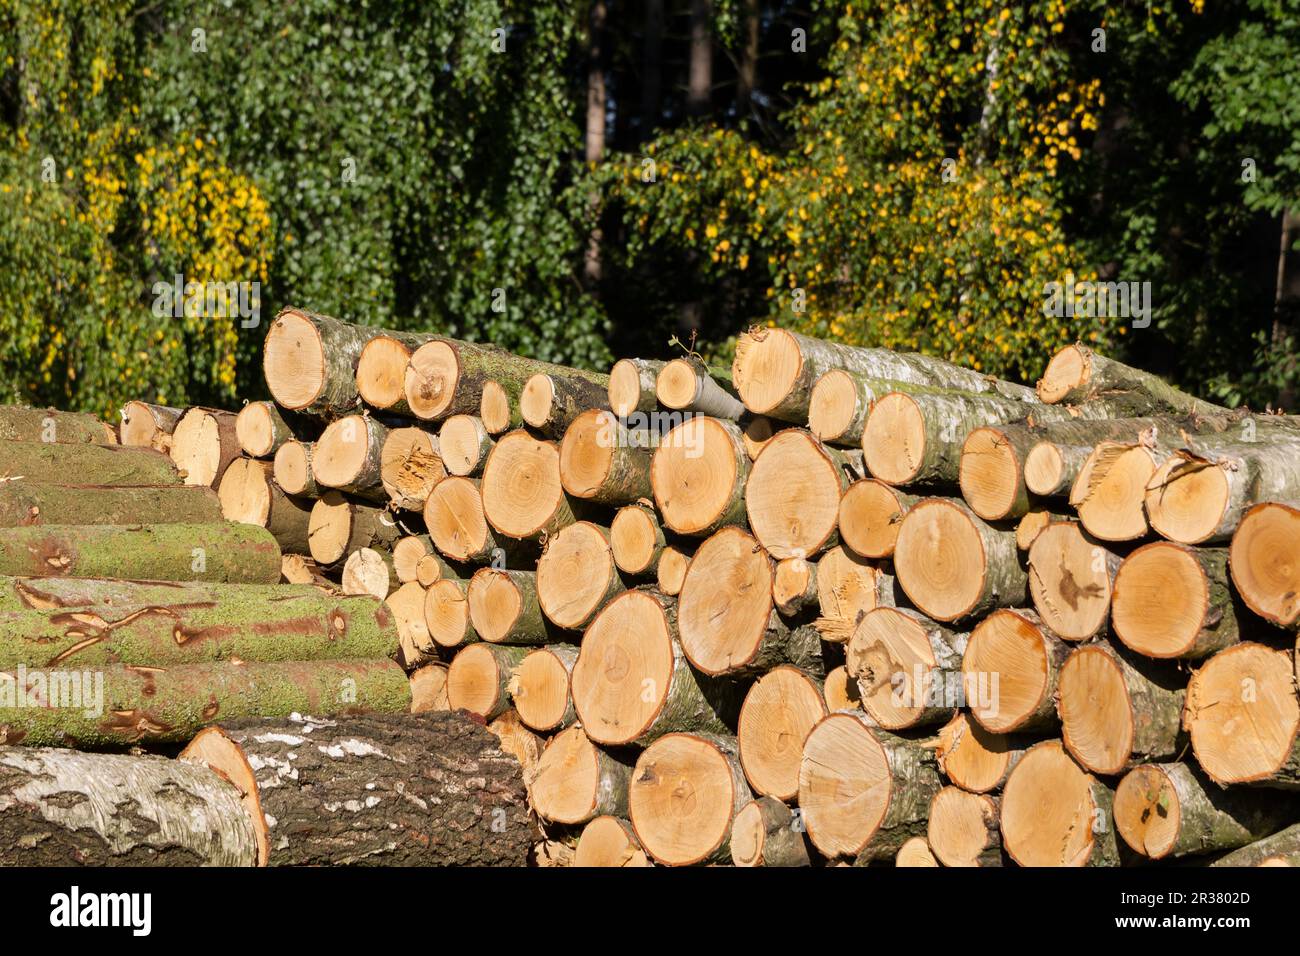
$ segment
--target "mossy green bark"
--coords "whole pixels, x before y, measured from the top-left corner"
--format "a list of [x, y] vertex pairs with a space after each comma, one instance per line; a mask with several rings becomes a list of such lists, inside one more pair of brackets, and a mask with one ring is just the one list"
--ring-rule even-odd
[[113, 486], [48, 484], [22, 480], [0, 483], [0, 527], [48, 525], [119, 525], [220, 522], [222, 518], [219, 499], [211, 488], [179, 484], [123, 487]]
[[0, 406], [0, 441], [55, 443], [83, 443], [101, 445], [117, 445], [117, 440], [113, 427], [89, 414], [14, 406]]
[[168, 457], [153, 449], [85, 444], [68, 445], [38, 442], [0, 441], [0, 476], [12, 479], [22, 478], [30, 482], [61, 483], [74, 476], [78, 482], [97, 485], [130, 486], [180, 484], [181, 479], [174, 465]]
[[305, 584], [231, 584], [216, 582], [181, 582], [59, 577], [0, 577], [0, 613], [34, 610], [55, 610], [92, 607], [102, 610], [151, 604], [179, 605], [201, 603], [252, 603], [324, 596], [332, 593], [315, 585]]

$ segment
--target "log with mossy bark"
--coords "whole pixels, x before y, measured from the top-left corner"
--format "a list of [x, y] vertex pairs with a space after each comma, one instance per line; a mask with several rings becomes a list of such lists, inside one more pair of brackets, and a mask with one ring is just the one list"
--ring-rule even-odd
[[114, 445], [118, 443], [116, 434], [110, 425], [88, 414], [3, 404], [0, 408], [0, 441], [14, 441], [68, 444], [73, 443], [85, 443], [101, 445]]
[[183, 589], [170, 601], [107, 606], [98, 604], [69, 609], [16, 611], [0, 614], [0, 668], [30, 667], [71, 668], [117, 664], [152, 665], [190, 664], [212, 661], [291, 661], [387, 658], [396, 652], [398, 640], [391, 613], [379, 602], [369, 597], [334, 597], [310, 588], [279, 595], [246, 596], [235, 588], [218, 589], [213, 599], [203, 600], [197, 589]]
[[0, 838], [6, 847], [23, 848], [11, 862], [28, 866], [243, 867], [259, 864], [258, 821], [242, 806], [238, 787], [229, 778], [207, 767], [157, 756], [83, 753], [64, 749], [7, 747], [0, 751]]
[[539, 831], [530, 817], [521, 766], [482, 725], [459, 714], [443, 711], [411, 715], [293, 716], [221, 722], [220, 732], [254, 769], [257, 791], [270, 833], [270, 865], [297, 866], [346, 865], [379, 866], [521, 866]]
[[1081, 344], [1074, 344], [1063, 348], [1054, 354], [1036, 388], [1039, 399], [1050, 404], [1076, 404], [1100, 398], [1131, 396], [1150, 407], [1152, 413], [1166, 412], [1188, 415], [1216, 415], [1225, 412], [1223, 407], [1194, 397], [1170, 385], [1155, 374], [1134, 368], [1104, 356]]
[[122, 576], [140, 579], [273, 583], [279, 580], [281, 552], [268, 531], [251, 525], [223, 523], [120, 526], [52, 525], [10, 529], [0, 539], [0, 573], [21, 576], [55, 575], [99, 578]]
[[51, 611], [92, 608], [102, 613], [120, 607], [132, 607], [151, 604], [172, 605], [260, 602], [327, 595], [332, 591], [310, 584], [285, 585], [278, 583], [249, 584], [202, 581], [183, 582], [175, 581], [108, 579], [62, 577], [0, 577], [0, 613], [27, 611]]
[[0, 527], [58, 524], [85, 525], [199, 523], [219, 521], [222, 516], [219, 500], [211, 488], [175, 484], [140, 486], [112, 486], [46, 483], [18, 480], [0, 483]]
[[286, 716], [293, 713], [328, 715], [367, 711], [407, 713], [411, 701], [406, 672], [390, 660], [344, 661], [244, 662], [227, 661], [169, 666], [112, 665], [85, 672], [74, 669], [0, 672], [0, 741], [37, 746], [70, 746], [82, 749], [187, 741], [206, 725], [239, 717]]
[[1216, 859], [1211, 865], [1215, 867], [1252, 867], [1261, 866], [1300, 867], [1300, 822], [1268, 837], [1250, 844]]
[[0, 441], [0, 479], [58, 484], [74, 476], [79, 483], [109, 486], [144, 486], [182, 483], [174, 464], [167, 456], [153, 449], [87, 444], [64, 445], [36, 442]]
[[565, 369], [539, 372], [529, 377], [519, 398], [520, 413], [525, 424], [543, 436], [559, 440], [571, 423], [583, 413], [593, 409], [608, 410], [608, 378], [604, 375]]

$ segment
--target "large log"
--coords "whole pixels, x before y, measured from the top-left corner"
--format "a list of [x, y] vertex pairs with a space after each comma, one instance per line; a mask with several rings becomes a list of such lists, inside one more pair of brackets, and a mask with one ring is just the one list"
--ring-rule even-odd
[[734, 423], [702, 416], [694, 416], [671, 430], [661, 441], [653, 456], [651, 474], [655, 502], [667, 527], [678, 534], [705, 537], [724, 526], [742, 524], [745, 519], [744, 490], [751, 464], [739, 429]]
[[572, 825], [584, 823], [600, 815], [621, 816], [627, 813], [629, 784], [632, 770], [630, 761], [600, 748], [591, 741], [580, 726], [572, 726], [551, 739], [542, 754], [529, 785], [530, 800], [541, 819], [554, 823]]
[[970, 792], [983, 793], [993, 791], [1001, 787], [1011, 769], [1019, 760], [1028, 744], [1024, 738], [1015, 735], [995, 734], [986, 730], [967, 713], [960, 712], [939, 731], [936, 754], [940, 769], [953, 783]]
[[1071, 648], [1043, 625], [1037, 614], [1027, 609], [999, 609], [986, 616], [973, 630], [961, 664], [965, 682], [964, 686], [972, 716], [990, 732], [1001, 733], [1051, 730], [1057, 726], [1056, 697], [1062, 666]]
[[1228, 581], [1227, 552], [1223, 549], [1196, 549], [1170, 542], [1154, 542], [1129, 553], [1114, 576], [1111, 616], [1112, 631], [1127, 647], [1147, 657], [1201, 659], [1240, 641], [1241, 631]]
[[207, 724], [240, 717], [285, 716], [293, 713], [336, 714], [367, 710], [404, 714], [410, 707], [410, 690], [406, 674], [394, 662], [384, 661], [218, 662], [167, 667], [118, 665], [95, 669], [93, 675], [64, 670], [0, 672], [0, 741], [38, 746], [71, 746], [81, 749], [187, 741]]
[[744, 416], [745, 408], [732, 388], [730, 370], [710, 369], [696, 356], [692, 355], [667, 362], [657, 375], [655, 390], [659, 403], [665, 408], [677, 412], [702, 414], [721, 419], [738, 420]]
[[1007, 777], [1000, 806], [1003, 847], [1020, 866], [1119, 866], [1119, 854], [1112, 817], [1113, 792], [1107, 785], [1078, 767], [1058, 740], [1047, 740], [1028, 749]]
[[35, 867], [99, 866], [255, 866], [258, 861], [257, 826], [261, 823], [244, 810], [235, 784], [209, 768], [163, 757], [81, 753], [60, 749], [6, 747], [0, 751], [0, 841], [17, 852], [8, 862]]
[[222, 730], [256, 769], [258, 791], [270, 830], [271, 865], [464, 866], [521, 866], [538, 831], [531, 821], [518, 760], [503, 752], [497, 739], [476, 722], [446, 711], [412, 715], [367, 715], [325, 719], [317, 717], [222, 722]]
[[101, 578], [124, 576], [140, 579], [222, 581], [236, 583], [276, 583], [280, 576], [280, 551], [269, 531], [250, 525], [227, 523], [126, 526], [53, 525], [10, 529], [0, 540], [0, 574], [41, 576], [50, 575]]
[[969, 635], [954, 633], [912, 610], [884, 607], [867, 612], [846, 645], [846, 668], [855, 681], [862, 708], [883, 729], [893, 731], [948, 721], [957, 706], [981, 707], [985, 701], [973, 697], [964, 684], [979, 686], [974, 676], [963, 682], [962, 662]]
[[493, 529], [508, 539], [535, 541], [553, 534], [576, 520], [573, 504], [561, 484], [559, 448], [552, 442], [539, 440], [523, 429], [511, 432], [500, 439], [490, 454], [484, 468], [481, 490], [484, 516]]
[[196, 524], [221, 520], [221, 508], [217, 496], [210, 488], [187, 485], [112, 486], [46, 483], [18, 480], [0, 483], [0, 527], [43, 525], [110, 525], [184, 523]]
[[798, 780], [803, 741], [812, 729], [828, 712], [819, 680], [792, 666], [784, 665], [772, 669], [750, 687], [741, 709], [736, 732], [741, 764], [747, 779], [756, 793], [785, 801], [793, 800], [798, 795]]
[[613, 558], [609, 530], [589, 522], [578, 522], [563, 529], [548, 541], [537, 564], [536, 589], [541, 611], [550, 622], [562, 629], [579, 630], [589, 624], [599, 610], [625, 588]]
[[863, 713], [841, 712], [828, 715], [810, 732], [804, 744], [799, 777], [799, 804], [810, 841], [830, 860], [847, 857], [861, 864], [892, 858], [907, 839], [924, 833], [929, 804], [941, 786], [933, 752], [917, 743], [872, 727], [870, 719]]
[[216, 487], [227, 469], [242, 453], [237, 433], [237, 415], [231, 412], [203, 407], [190, 407], [181, 417], [173, 433], [169, 453], [172, 461], [186, 484]]
[[1229, 552], [1232, 581], [1246, 606], [1266, 621], [1294, 631], [1300, 628], [1300, 508], [1281, 503], [1265, 503], [1251, 508], [1234, 534]]
[[207, 582], [144, 581], [62, 577], [0, 577], [0, 612], [7, 613], [30, 610], [51, 611], [88, 608], [101, 613], [122, 607], [134, 607], [151, 604], [178, 605], [269, 602], [280, 598], [290, 600], [304, 597], [329, 596], [333, 591], [314, 586]]
[[[708, 862], [727, 862], [730, 858], [730, 839], [734, 818], [752, 797], [740, 767], [734, 738], [719, 735], [674, 733], [660, 738], [644, 750], [636, 763], [628, 793], [629, 818], [642, 845], [657, 862], [670, 866], [693, 865]], [[682, 799], [682, 794], [691, 794], [691, 799]]]
[[281, 407], [326, 419], [330, 419], [353, 412], [360, 403], [356, 382], [356, 369], [362, 349], [369, 340], [380, 334], [394, 334], [352, 324], [297, 308], [285, 308], [278, 314], [268, 330], [263, 349], [263, 371], [268, 390]]
[[1143, 764], [1127, 772], [1117, 788], [1114, 803], [1114, 817], [1119, 834], [1134, 852], [1151, 859], [1171, 859], [1238, 848], [1273, 834], [1296, 818], [1290, 795], [1261, 793], [1248, 789], [1224, 789], [1209, 781], [1199, 769], [1186, 763]]
[[1166, 411], [1178, 414], [1203, 415], [1223, 414], [1223, 407], [1196, 398], [1173, 387], [1154, 374], [1130, 367], [1101, 355], [1080, 343], [1061, 348], [1050, 360], [1042, 378], [1037, 384], [1037, 394], [1043, 402], [1076, 404], [1099, 398], [1128, 395], [1149, 406], [1153, 412]]
[[81, 483], [108, 486], [138, 486], [178, 484], [181, 480], [173, 463], [167, 456], [152, 449], [88, 444], [65, 445], [37, 442], [8, 441], [0, 443], [0, 476], [14, 480], [58, 484], [73, 476]]
[[283, 552], [305, 554], [309, 553], [309, 534], [311, 507], [307, 501], [289, 496], [274, 482], [272, 463], [250, 458], [242, 458], [232, 463], [221, 480], [218, 490], [222, 516], [230, 521], [256, 525], [270, 532]]
[[405, 427], [390, 429], [380, 449], [379, 462], [380, 481], [385, 496], [395, 507], [412, 511], [421, 511], [433, 489], [448, 473], [441, 456], [440, 437], [422, 428]]
[[760, 543], [775, 558], [812, 558], [837, 541], [836, 531], [841, 497], [850, 482], [864, 475], [860, 455], [825, 447], [806, 430], [791, 428], [778, 433], [755, 460], [744, 489], [744, 499], [749, 525]]
[[112, 426], [88, 414], [10, 405], [0, 406], [0, 441], [34, 442], [68, 444], [73, 443], [86, 443], [100, 445], [116, 445], [118, 440]]
[[224, 660], [273, 661], [364, 659], [388, 657], [396, 651], [397, 639], [391, 616], [378, 601], [363, 597], [335, 597], [314, 589], [296, 589], [288, 593], [244, 598], [237, 589], [225, 589], [217, 599], [186, 601], [194, 592], [180, 588], [171, 601], [108, 606], [99, 605], [70, 609], [17, 611], [0, 614], [0, 667], [84, 667], [114, 664], [165, 665]]
[[652, 494], [650, 475], [652, 435], [649, 431], [628, 429], [609, 410], [591, 409], [578, 415], [565, 431], [560, 448], [559, 470], [563, 489], [576, 498], [598, 502], [607, 505], [623, 505], [647, 498]]

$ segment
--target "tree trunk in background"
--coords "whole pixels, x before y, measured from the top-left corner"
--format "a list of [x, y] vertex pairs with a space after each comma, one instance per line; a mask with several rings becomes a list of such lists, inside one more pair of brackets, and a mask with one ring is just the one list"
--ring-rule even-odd
[[687, 103], [687, 111], [692, 116], [703, 116], [709, 112], [712, 82], [712, 41], [711, 20], [713, 12], [711, 0], [691, 0], [690, 23], [689, 81]]
[[664, 26], [664, 0], [645, 0], [644, 46], [644, 60], [642, 80], [641, 118], [640, 141], [645, 142], [651, 139], [660, 119], [662, 92], [662, 45]]
[[[1287, 334], [1293, 330], [1287, 320], [1288, 302], [1288, 286], [1294, 284], [1288, 273], [1288, 256], [1300, 230], [1300, 211], [1291, 209], [1283, 211], [1280, 227], [1281, 233], [1277, 267], [1273, 321], [1271, 340], [1275, 348], [1282, 347]], [[1296, 389], [1293, 385], [1284, 385], [1277, 396], [1277, 408], [1290, 408], [1295, 405]], [[1294, 368], [1295, 361], [1294, 356], [1288, 364]]]
[[[601, 162], [604, 157], [606, 142], [606, 110], [607, 98], [605, 65], [605, 28], [607, 13], [606, 0], [593, 0], [589, 16], [589, 33], [585, 157], [589, 167]], [[602, 274], [601, 251], [602, 234], [599, 224], [599, 196], [594, 192], [590, 198], [593, 216], [597, 219], [590, 234], [584, 264], [584, 274], [589, 287], [599, 283]]]
[[760, 12], [758, 0], [743, 0], [743, 40], [737, 72], [737, 119], [745, 119], [750, 114], [752, 94], [757, 85], [757, 76], [759, 49]]

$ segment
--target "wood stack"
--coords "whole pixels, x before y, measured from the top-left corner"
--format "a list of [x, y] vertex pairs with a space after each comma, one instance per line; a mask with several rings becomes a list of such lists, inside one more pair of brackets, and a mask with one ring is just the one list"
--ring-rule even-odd
[[[147, 447], [121, 469], [131, 485], [167, 485], [146, 506], [181, 508], [176, 473], [151, 471], [165, 450], [197, 493], [279, 545], [284, 578], [307, 582], [289, 595], [326, 625], [347, 602], [382, 602], [412, 711], [465, 710], [485, 723], [521, 767], [541, 833], [530, 858], [542, 865], [1116, 865], [1152, 859], [1300, 865], [1300, 814], [1280, 791], [1300, 787], [1300, 719], [1295, 646], [1300, 606], [1300, 422], [1209, 405], [1079, 345], [1059, 351], [1034, 389], [931, 358], [819, 341], [775, 328], [742, 334], [731, 370], [710, 368], [697, 356], [620, 360], [606, 377], [436, 335], [384, 332], [289, 308], [271, 324], [263, 360], [271, 402], [252, 402], [239, 413], [131, 407], [132, 442]], [[13, 611], [50, 657], [75, 652], [122, 669], [123, 709], [132, 714], [142, 683], [182, 697], [190, 685], [138, 665], [196, 659], [185, 667], [304, 668], [314, 634], [264, 641], [219, 617], [230, 584], [189, 583], [194, 599], [107, 624], [61, 581], [50, 604], [23, 603], [40, 582], [16, 581]], [[68, 554], [67, 533], [24, 529], [56, 547], [0, 546], [0, 571], [33, 574], [31, 555], [97, 571], [138, 544], [139, 531], [76, 533], [91, 553]], [[330, 640], [329, 666], [346, 667], [384, 652], [378, 627]], [[133, 609], [162, 603], [155, 585], [100, 584], [108, 600]], [[33, 492], [0, 503], [0, 514], [67, 507], [75, 495]], [[295, 613], [248, 589], [243, 612], [285, 622]], [[178, 555], [176, 539], [155, 531], [149, 541], [161, 568]], [[19, 464], [39, 476], [68, 472], [32, 451]], [[269, 701], [249, 694], [240, 714], [272, 718]], [[216, 563], [232, 576], [257, 566], [253, 558]], [[187, 740], [196, 728], [179, 723], [156, 737]], [[84, 443], [85, 460], [118, 453]], [[214, 701], [239, 697], [217, 682]]]

